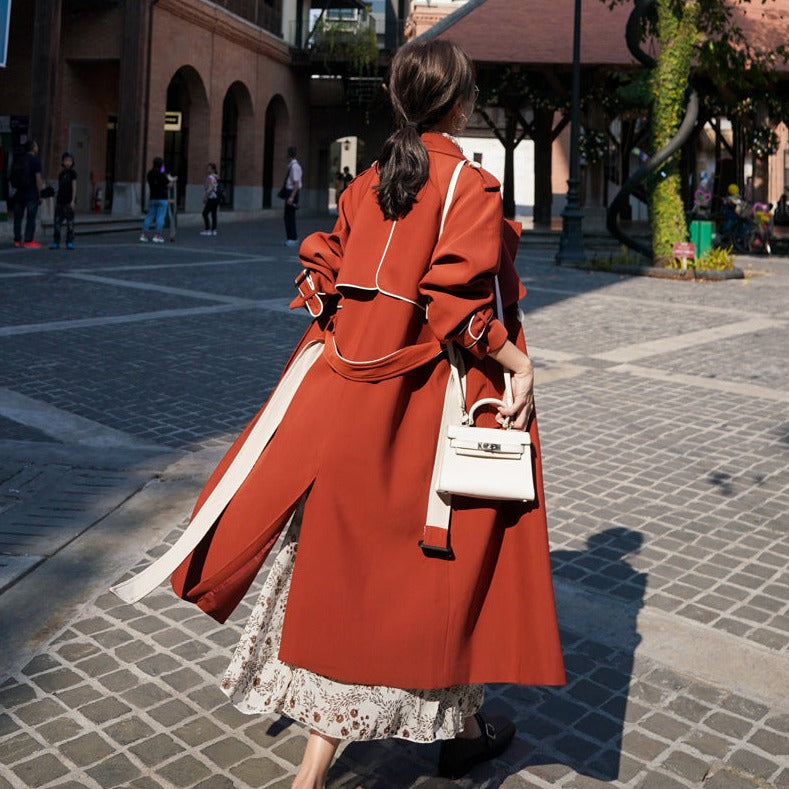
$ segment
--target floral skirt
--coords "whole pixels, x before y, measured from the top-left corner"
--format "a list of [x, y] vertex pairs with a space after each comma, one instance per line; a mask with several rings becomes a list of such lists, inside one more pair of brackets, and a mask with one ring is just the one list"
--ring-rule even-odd
[[279, 661], [278, 655], [287, 599], [297, 550], [298, 528], [294, 521], [291, 526], [246, 625], [245, 630], [221, 684], [221, 688], [240, 711], [247, 714], [279, 713], [327, 736], [348, 740], [368, 740], [395, 737], [421, 742], [453, 738], [461, 731], [465, 718], [474, 714], [483, 704], [483, 685], [471, 685], [429, 690], [407, 690], [383, 686], [357, 685], [339, 682]]

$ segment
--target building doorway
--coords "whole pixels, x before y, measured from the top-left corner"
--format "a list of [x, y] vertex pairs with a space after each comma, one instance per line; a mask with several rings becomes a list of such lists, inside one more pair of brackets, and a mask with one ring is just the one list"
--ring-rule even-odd
[[176, 193], [178, 209], [183, 209], [188, 175], [188, 153], [189, 123], [191, 103], [189, 89], [183, 73], [179, 70], [173, 77], [168, 85], [166, 109], [164, 123], [164, 140], [163, 157], [167, 171], [178, 178]]
[[223, 186], [224, 197], [222, 205], [232, 209], [233, 205], [233, 188], [235, 180], [236, 157], [237, 153], [238, 119], [238, 107], [232, 92], [228, 91], [225, 97], [223, 106], [219, 178]]
[[339, 137], [331, 143], [329, 154], [329, 162], [327, 206], [329, 210], [336, 210], [339, 197], [351, 178], [356, 176], [359, 171], [359, 164], [364, 160], [365, 142], [361, 138], [354, 136]]
[[288, 119], [287, 107], [284, 100], [280, 95], [276, 95], [270, 101], [267, 107], [265, 117], [265, 129], [263, 155], [262, 208], [271, 208], [273, 202], [272, 197], [282, 184], [281, 177], [287, 168], [285, 153], [287, 147]]
[[115, 178], [115, 161], [117, 145], [117, 116], [109, 115], [107, 122], [104, 191], [101, 201], [97, 200], [97, 204], [98, 210], [111, 212], [112, 206], [113, 190]]
[[209, 125], [209, 113], [207, 97], [203, 81], [196, 69], [188, 65], [183, 65], [175, 72], [168, 85], [163, 133], [163, 155], [167, 170], [178, 177], [176, 194], [179, 210], [195, 211], [202, 208], [203, 179], [208, 158], [208, 136], [206, 132]]
[[75, 124], [69, 124], [69, 150], [72, 154], [74, 159], [74, 169], [78, 176], [76, 183], [77, 198], [76, 203], [78, 211], [89, 212], [92, 208], [94, 180], [91, 168], [91, 129], [87, 126]]

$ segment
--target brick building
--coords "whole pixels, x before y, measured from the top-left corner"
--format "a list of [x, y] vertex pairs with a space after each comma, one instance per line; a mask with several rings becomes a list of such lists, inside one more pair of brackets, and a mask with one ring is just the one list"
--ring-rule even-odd
[[[296, 144], [305, 170], [304, 204], [315, 211], [331, 208], [335, 175], [346, 163], [354, 174], [372, 161], [390, 129], [390, 116], [380, 84], [390, 56], [406, 35], [438, 35], [456, 40], [470, 52], [482, 74], [499, 63], [523, 64], [552, 90], [568, 92], [572, 27], [572, 4], [542, 0], [371, 0], [32, 0], [13, 0], [8, 60], [0, 82], [0, 174], [9, 152], [28, 133], [40, 140], [46, 178], [56, 176], [62, 150], [74, 152], [79, 179], [78, 207], [121, 215], [137, 214], [144, 203], [144, 176], [154, 155], [163, 155], [169, 170], [178, 175], [178, 197], [182, 210], [199, 211], [206, 162], [217, 162], [230, 209], [253, 212], [279, 204], [274, 196], [283, 178], [287, 145]], [[465, 151], [503, 179], [507, 168], [514, 168], [515, 209], [522, 216], [541, 206], [541, 222], [560, 212], [566, 191], [568, 130], [560, 112], [545, 122], [526, 106], [521, 141], [510, 157], [489, 127], [507, 125], [500, 108], [487, 108], [487, 119], [475, 114]], [[585, 4], [582, 57], [585, 69], [634, 67], [623, 40], [627, 8], [619, 5], [613, 13], [601, 2]], [[603, 208], [625, 169], [600, 164], [583, 173], [587, 212]], [[781, 148], [765, 173], [755, 172], [773, 201], [789, 182], [789, 133], [780, 125]], [[753, 30], [785, 38], [787, 0], [777, 0], [758, 13], [776, 16]], [[599, 113], [584, 120], [591, 128], [618, 135], [612, 121]], [[708, 149], [708, 159], [722, 158]]]
[[[271, 206], [286, 169], [286, 147], [296, 145], [305, 168], [304, 202], [312, 208], [324, 208], [338, 139], [354, 141], [354, 151], [373, 150], [385, 134], [389, 116], [369, 110], [380, 89], [379, 54], [399, 46], [406, 0], [375, 0], [373, 14], [358, 0], [13, 0], [8, 60], [0, 88], [0, 133], [5, 152], [18, 147], [28, 134], [39, 140], [45, 178], [56, 176], [62, 151], [73, 151], [79, 178], [78, 207], [124, 215], [137, 214], [144, 203], [144, 176], [154, 156], [163, 155], [168, 170], [178, 176], [178, 200], [183, 211], [200, 210], [206, 163], [217, 163], [229, 206], [235, 210], [254, 211]], [[366, 78], [353, 73], [347, 62], [362, 34], [368, 35], [373, 55]], [[328, 53], [314, 28], [320, 15], [346, 36], [342, 49]]]

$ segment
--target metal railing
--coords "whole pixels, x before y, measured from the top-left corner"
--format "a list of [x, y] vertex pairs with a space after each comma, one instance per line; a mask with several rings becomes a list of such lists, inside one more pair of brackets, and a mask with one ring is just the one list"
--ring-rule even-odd
[[282, 37], [282, 23], [281, 4], [277, 2], [269, 2], [269, 0], [210, 0], [215, 4], [271, 33]]

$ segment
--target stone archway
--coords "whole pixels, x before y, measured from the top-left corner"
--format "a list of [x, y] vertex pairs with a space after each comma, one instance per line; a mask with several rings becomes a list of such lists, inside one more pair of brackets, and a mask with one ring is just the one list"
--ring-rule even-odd
[[167, 93], [163, 154], [168, 171], [178, 176], [177, 192], [179, 209], [198, 210], [202, 203], [202, 183], [209, 152], [208, 146], [209, 110], [207, 95], [203, 81], [196, 69], [186, 64], [176, 71], [168, 84]]
[[225, 196], [224, 205], [235, 210], [254, 210], [261, 202], [254, 199], [254, 194], [259, 188], [254, 183], [254, 174], [249, 159], [250, 153], [254, 148], [254, 108], [249, 90], [243, 82], [235, 81], [227, 90], [223, 103], [219, 173]]
[[289, 136], [289, 115], [286, 103], [282, 96], [277, 94], [270, 100], [266, 110], [265, 119], [265, 128], [263, 148], [262, 189], [262, 208], [271, 208], [273, 203], [273, 196], [279, 189], [281, 185], [280, 170], [284, 176], [287, 167], [286, 156]]

